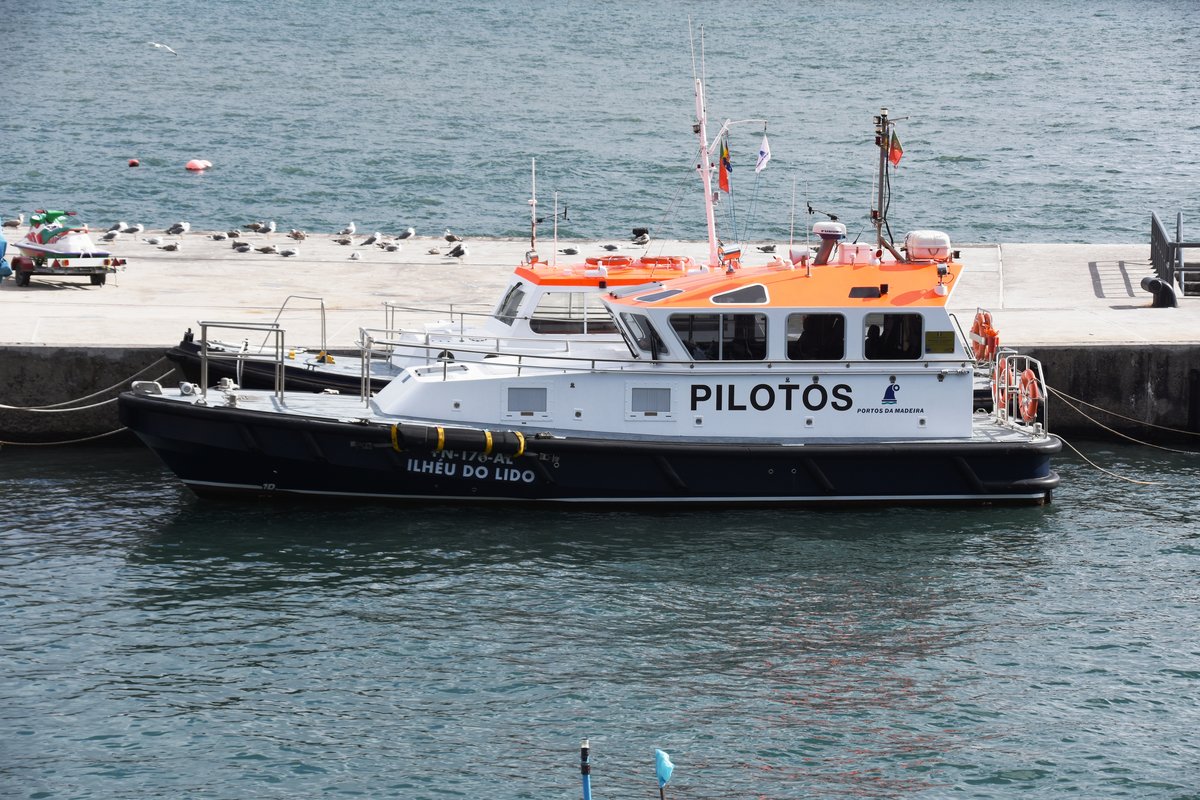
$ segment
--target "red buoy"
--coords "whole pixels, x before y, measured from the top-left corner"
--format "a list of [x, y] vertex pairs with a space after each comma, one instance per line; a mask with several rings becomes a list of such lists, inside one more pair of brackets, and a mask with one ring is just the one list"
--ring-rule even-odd
[[206, 160], [196, 159], [191, 160], [185, 165], [187, 170], [192, 171], [202, 171], [211, 167], [212, 163]]
[[130, 167], [138, 167], [140, 164], [139, 160], [135, 158], [129, 160], [128, 165]]

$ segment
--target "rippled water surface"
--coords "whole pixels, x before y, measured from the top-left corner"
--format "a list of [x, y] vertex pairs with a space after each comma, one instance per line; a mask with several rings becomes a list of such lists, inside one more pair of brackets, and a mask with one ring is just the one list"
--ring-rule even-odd
[[[96, 227], [122, 220], [163, 228], [181, 218], [210, 230], [270, 217], [287, 227], [334, 231], [353, 218], [363, 229], [395, 232], [412, 223], [421, 234], [520, 235], [528, 231], [529, 163], [538, 158], [541, 210], [551, 212], [553, 191], [570, 212], [559, 233], [574, 237], [615, 237], [640, 224], [673, 239], [703, 237], [701, 199], [696, 188], [688, 17], [706, 29], [705, 63], [713, 119], [768, 118], [774, 160], [756, 182], [753, 171], [762, 126], [740, 126], [733, 133], [734, 210], [721, 208], [726, 238], [786, 238], [795, 184], [799, 202], [841, 215], [853, 232], [865, 224], [874, 166], [871, 118], [884, 105], [897, 117], [906, 155], [894, 185], [893, 227], [944, 229], [960, 242], [1137, 242], [1147, 240], [1149, 213], [1200, 212], [1200, 126], [1194, 112], [1200, 81], [1195, 65], [1200, 6], [1192, 0], [1106, 0], [1091, 3], [979, 0], [738, 4], [673, 0], [650, 4], [535, 0], [515, 6], [456, 0], [434, 4], [305, 0], [288, 3], [165, 0], [139, 4], [94, 0], [53, 16], [36, 4], [0, 3], [7, 24], [0, 71], [9, 80], [0, 122], [0, 212], [7, 216], [38, 207], [72, 207]], [[206, 175], [188, 174], [182, 166], [195, 157], [215, 163]], [[146, 42], [168, 43], [177, 57]]]
[[1088, 456], [1116, 473], [1161, 482], [1156, 487], [1120, 483], [1073, 458], [1060, 459], [1063, 486], [1049, 508], [830, 512], [770, 511], [659, 515], [536, 510], [505, 514], [467, 508], [354, 508], [198, 501], [140, 448], [62, 453], [5, 449], [0, 490], [8, 500], [0, 538], [0, 796], [37, 798], [194, 797], [578, 798], [577, 740], [592, 737], [596, 797], [654, 797], [653, 748], [667, 749], [678, 767], [668, 797], [1195, 797], [1200, 781], [1200, 647], [1197, 643], [1200, 560], [1196, 515], [1200, 461], [1143, 449], [1085, 445]]

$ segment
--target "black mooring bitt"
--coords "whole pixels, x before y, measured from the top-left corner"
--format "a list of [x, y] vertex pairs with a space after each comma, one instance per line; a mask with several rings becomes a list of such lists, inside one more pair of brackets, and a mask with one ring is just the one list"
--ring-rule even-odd
[[1152, 307], [1157, 308], [1177, 307], [1178, 303], [1174, 289], [1170, 284], [1156, 277], [1146, 276], [1141, 281], [1141, 288], [1153, 294], [1154, 298]]

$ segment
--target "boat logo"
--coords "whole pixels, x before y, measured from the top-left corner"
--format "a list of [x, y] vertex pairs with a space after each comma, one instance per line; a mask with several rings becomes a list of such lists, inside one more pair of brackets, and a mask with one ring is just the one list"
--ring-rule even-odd
[[888, 385], [884, 393], [881, 403], [884, 405], [894, 405], [897, 403], [896, 396], [896, 392], [900, 389], [899, 385], [894, 383]]

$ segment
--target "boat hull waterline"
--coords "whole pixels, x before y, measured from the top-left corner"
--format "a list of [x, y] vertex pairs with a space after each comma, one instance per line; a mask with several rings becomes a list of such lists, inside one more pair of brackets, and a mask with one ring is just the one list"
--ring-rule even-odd
[[375, 500], [570, 503], [629, 505], [1043, 504], [1060, 482], [1049, 461], [1062, 447], [1057, 437], [978, 437], [969, 441], [913, 441], [806, 444], [802, 445], [618, 440], [581, 437], [542, 437], [521, 432], [441, 427], [422, 423], [381, 424], [196, 405], [159, 396], [125, 393], [120, 402], [121, 419], [199, 496], [237, 494], [357, 498]]

